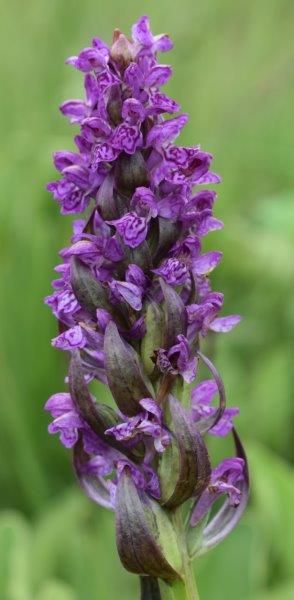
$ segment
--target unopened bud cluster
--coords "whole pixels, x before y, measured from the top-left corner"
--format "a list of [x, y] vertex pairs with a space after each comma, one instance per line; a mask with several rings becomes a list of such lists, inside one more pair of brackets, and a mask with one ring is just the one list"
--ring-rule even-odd
[[[209, 169], [213, 157], [198, 146], [183, 147], [174, 143], [188, 119], [187, 114], [179, 114], [180, 106], [160, 90], [171, 76], [171, 66], [157, 63], [157, 53], [172, 49], [168, 35], [152, 35], [147, 17], [142, 17], [133, 27], [131, 41], [116, 29], [112, 48], [94, 37], [92, 45], [66, 61], [84, 74], [85, 100], [69, 100], [61, 105], [61, 112], [80, 129], [75, 138], [77, 151], [57, 151], [53, 160], [62, 178], [48, 185], [63, 214], [84, 214], [73, 222], [71, 245], [60, 252], [63, 262], [55, 268], [61, 278], [53, 281], [54, 293], [45, 299], [59, 322], [59, 334], [52, 342], [55, 347], [69, 352], [68, 391], [52, 395], [45, 407], [53, 416], [49, 433], [59, 433], [61, 442], [73, 451], [75, 470], [82, 487], [95, 502], [115, 511], [118, 549], [122, 564], [131, 572], [172, 580], [181, 576], [181, 552], [171, 516], [185, 502], [190, 514], [186, 535], [191, 557], [200, 554], [220, 541], [238, 521], [247, 501], [248, 478], [245, 454], [232, 422], [239, 409], [226, 407], [224, 387], [216, 368], [200, 350], [201, 340], [209, 332], [227, 332], [240, 321], [239, 315], [219, 316], [223, 302], [223, 293], [211, 291], [209, 275], [223, 256], [219, 251], [202, 252], [202, 237], [224, 226], [213, 214], [216, 193], [204, 186], [219, 183], [219, 177]], [[232, 431], [237, 453], [212, 469], [204, 438], [206, 434], [223, 437]], [[116, 405], [116, 410], [96, 400], [89, 389], [93, 378], [108, 385]], [[210, 508], [224, 494], [224, 504], [209, 521]], [[204, 364], [209, 376], [203, 381], [198, 376], [199, 361]], [[187, 385], [193, 384], [190, 398]], [[192, 532], [197, 530], [196, 543]]]

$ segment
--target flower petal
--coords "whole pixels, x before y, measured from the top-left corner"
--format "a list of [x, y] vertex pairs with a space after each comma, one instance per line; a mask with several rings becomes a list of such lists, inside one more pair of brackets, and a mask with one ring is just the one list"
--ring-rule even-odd
[[209, 330], [210, 329], [216, 332], [228, 332], [232, 330], [242, 319], [243, 318], [239, 315], [229, 315], [231, 316], [217, 318], [212, 321], [209, 326]]

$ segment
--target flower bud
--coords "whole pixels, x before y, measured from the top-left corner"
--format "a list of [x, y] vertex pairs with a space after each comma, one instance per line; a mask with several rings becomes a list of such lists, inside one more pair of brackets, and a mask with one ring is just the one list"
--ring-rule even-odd
[[75, 295], [82, 308], [89, 312], [92, 316], [96, 316], [96, 312], [99, 307], [109, 311], [109, 305], [110, 305], [106, 290], [103, 287], [92, 275], [88, 267], [87, 267], [76, 257], [72, 257], [71, 262], [71, 284]]
[[164, 313], [165, 311], [164, 336], [164, 347], [168, 348], [175, 344], [178, 335], [184, 334], [185, 336], [187, 324], [185, 307], [183, 302], [180, 297], [173, 288], [161, 279], [160, 283], [164, 298], [165, 304]]
[[209, 483], [211, 469], [207, 450], [201, 436], [198, 432], [196, 426], [188, 412], [184, 409], [180, 402], [170, 395], [169, 398], [169, 405], [171, 421], [171, 429], [174, 435], [171, 443], [167, 448], [162, 456], [159, 469], [163, 503], [168, 509], [173, 509], [180, 505], [191, 497], [199, 496]]
[[110, 322], [107, 327], [105, 333], [104, 347], [105, 359], [105, 365], [108, 383], [110, 389], [117, 405], [124, 414], [131, 416], [137, 414], [141, 409], [138, 401], [146, 397], [153, 397], [154, 393], [150, 382], [144, 372], [138, 356], [134, 349], [121, 338], [115, 323]]
[[146, 241], [145, 241], [135, 248], [125, 247], [125, 257], [123, 263], [125, 267], [130, 264], [134, 264], [140, 267], [144, 271], [152, 269], [152, 259], [149, 247]]
[[169, 219], [158, 217], [158, 224], [157, 241], [153, 256], [154, 264], [158, 264], [162, 258], [166, 256], [167, 253], [173, 245], [179, 238], [180, 230], [179, 224]]
[[118, 203], [115, 196], [114, 191], [114, 178], [112, 174], [105, 178], [105, 179], [101, 186], [97, 195], [97, 204], [98, 204], [101, 216], [105, 220], [109, 220], [114, 219], [120, 216], [118, 209]]
[[181, 556], [177, 541], [177, 537], [167, 513], [160, 505], [142, 490], [137, 488], [127, 467], [120, 476], [116, 492], [116, 536], [118, 552], [122, 563], [127, 570], [138, 574], [161, 578], [167, 580], [177, 579], [181, 570]]
[[151, 300], [147, 307], [145, 322], [146, 322], [146, 333], [141, 344], [141, 353], [142, 361], [146, 371], [149, 376], [154, 372], [154, 362], [152, 358], [154, 354], [155, 349], [162, 347], [163, 339], [163, 313], [160, 306]]
[[123, 193], [123, 194], [132, 195], [136, 188], [142, 186], [149, 186], [149, 176], [147, 166], [141, 152], [136, 152], [132, 155], [128, 155], [122, 151], [118, 158], [115, 167], [115, 181], [117, 190]]
[[113, 86], [111, 87], [107, 106], [107, 110], [109, 117], [111, 121], [114, 125], [118, 125], [122, 120], [122, 98], [120, 90], [118, 86]]
[[139, 456], [131, 452], [121, 443], [115, 439], [105, 434], [106, 430], [120, 423], [120, 419], [116, 412], [109, 406], [95, 402], [92, 398], [85, 383], [83, 373], [79, 352], [77, 349], [72, 354], [72, 356], [69, 367], [69, 385], [71, 397], [79, 412], [94, 433], [96, 433], [100, 439], [129, 457], [136, 463]]
[[110, 50], [110, 57], [119, 67], [121, 71], [124, 71], [134, 58], [135, 55], [134, 50], [134, 44], [128, 40], [128, 38], [117, 29], [115, 29], [113, 37], [113, 44]]

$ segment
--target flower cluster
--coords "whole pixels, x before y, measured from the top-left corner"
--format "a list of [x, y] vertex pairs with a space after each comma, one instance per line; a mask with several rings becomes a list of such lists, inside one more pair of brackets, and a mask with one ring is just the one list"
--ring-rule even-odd
[[[228, 332], [240, 321], [239, 315], [219, 316], [223, 303], [223, 294], [212, 291], [208, 276], [223, 258], [220, 251], [202, 252], [202, 241], [207, 234], [224, 226], [213, 214], [216, 192], [204, 186], [219, 183], [219, 176], [210, 170], [212, 155], [198, 146], [186, 147], [176, 145], [175, 141], [188, 119], [178, 104], [161, 90], [171, 77], [171, 66], [157, 62], [157, 54], [172, 49], [172, 42], [167, 35], [152, 36], [147, 17], [142, 17], [133, 27], [131, 40], [116, 29], [111, 48], [97, 38], [77, 55], [66, 61], [84, 74], [85, 99], [64, 101], [60, 111], [80, 130], [75, 137], [76, 151], [59, 151], [54, 154], [54, 163], [62, 178], [47, 185], [63, 214], [85, 214], [73, 222], [71, 245], [60, 252], [63, 263], [55, 267], [60, 277], [53, 281], [54, 293], [45, 299], [59, 323], [59, 335], [52, 340], [54, 346], [69, 353], [71, 358], [68, 379], [69, 393], [54, 394], [44, 407], [53, 415], [49, 433], [59, 433], [61, 442], [74, 450], [74, 464], [79, 480], [89, 496], [97, 502], [116, 511], [121, 536], [126, 483], [151, 502], [168, 510], [189, 501], [192, 505], [190, 527], [194, 528], [208, 513], [211, 506], [220, 495], [226, 495], [227, 511], [224, 526], [227, 533], [240, 516], [246, 503], [248, 484], [246, 458], [232, 421], [239, 408], [226, 408], [223, 384], [215, 368], [200, 351], [201, 339], [210, 332]], [[231, 431], [234, 435], [237, 456], [225, 460], [212, 471], [203, 438], [206, 433], [222, 437]], [[118, 409], [98, 403], [88, 390], [93, 378], [108, 384]], [[191, 405], [183, 409], [182, 398], [185, 383], [192, 384], [197, 377], [199, 360], [204, 362], [212, 378], [198, 383], [191, 392]], [[218, 535], [211, 524], [204, 527], [201, 550], [222, 537], [223, 531], [218, 520]], [[132, 571], [162, 576], [148, 565], [138, 567], [123, 556], [118, 542], [122, 562]], [[167, 457], [177, 448], [178, 466], [170, 476]], [[218, 393], [220, 406], [215, 407], [210, 403]], [[187, 480], [183, 486], [182, 470], [187, 470]]]

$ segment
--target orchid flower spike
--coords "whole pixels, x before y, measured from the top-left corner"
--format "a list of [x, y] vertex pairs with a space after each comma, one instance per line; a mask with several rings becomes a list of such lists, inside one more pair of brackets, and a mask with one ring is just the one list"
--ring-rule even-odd
[[[169, 585], [174, 589], [174, 597], [196, 599], [197, 593], [191, 574], [191, 561], [221, 541], [237, 523], [246, 507], [249, 485], [246, 455], [232, 421], [239, 411], [237, 407], [227, 407], [224, 386], [217, 369], [200, 350], [203, 337], [230, 330], [241, 321], [239, 315], [220, 316], [223, 304], [223, 293], [212, 291], [209, 276], [223, 258], [220, 251], [202, 252], [202, 240], [209, 233], [222, 228], [223, 224], [214, 214], [216, 192], [208, 186], [220, 183], [220, 177], [211, 170], [212, 155], [196, 145], [186, 148], [175, 142], [188, 120], [187, 114], [181, 113], [179, 104], [161, 90], [172, 75], [171, 66], [158, 62], [158, 53], [170, 50], [173, 44], [167, 35], [153, 35], [146, 15], [133, 26], [131, 39], [116, 29], [111, 47], [98, 38], [76, 56], [70, 57], [66, 62], [83, 73], [85, 94], [82, 100], [68, 100], [61, 105], [61, 113], [80, 129], [75, 138], [76, 151], [56, 151], [53, 163], [62, 176], [47, 186], [63, 215], [75, 214], [71, 243], [59, 253], [63, 262], [56, 267], [59, 277], [53, 281], [54, 292], [45, 299], [58, 321], [59, 333], [52, 341], [53, 346], [69, 354], [69, 368], [66, 391], [52, 395], [44, 407], [52, 416], [49, 432], [58, 434], [63, 445], [72, 450], [74, 468], [81, 486], [91, 500], [113, 511], [115, 516], [118, 554], [125, 568], [141, 577], [141, 598], [160, 599], [162, 586]], [[207, 434], [222, 438], [230, 434], [234, 437], [235, 453], [213, 468], [206, 445]], [[109, 386], [117, 410], [97, 401], [88, 388], [94, 378]], [[199, 361], [207, 370], [207, 379], [199, 379]], [[191, 399], [187, 400], [187, 385], [192, 385]], [[218, 507], [210, 518], [211, 508], [218, 499]], [[184, 522], [183, 513], [191, 516]]]

